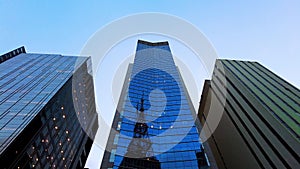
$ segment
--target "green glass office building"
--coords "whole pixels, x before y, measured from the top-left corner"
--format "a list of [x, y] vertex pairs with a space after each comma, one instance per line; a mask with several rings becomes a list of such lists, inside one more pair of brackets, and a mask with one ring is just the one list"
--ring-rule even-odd
[[[225, 168], [229, 169], [234, 168], [276, 168], [280, 169], [285, 168], [300, 168], [300, 91], [295, 87], [266, 68], [257, 62], [229, 60], [217, 60], [213, 74], [212, 79], [205, 82], [198, 114], [200, 120], [202, 124], [212, 125], [206, 120], [209, 114], [214, 112], [209, 111], [210, 107], [215, 106], [223, 107], [221, 111], [223, 115], [219, 124], [215, 131], [206, 131], [213, 134], [209, 137], [208, 142], [219, 168]], [[225, 100], [224, 107], [221, 100]]]

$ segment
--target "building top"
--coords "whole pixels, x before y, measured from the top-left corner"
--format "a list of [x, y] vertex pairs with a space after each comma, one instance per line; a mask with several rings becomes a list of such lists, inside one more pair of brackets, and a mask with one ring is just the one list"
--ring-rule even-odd
[[12, 51], [12, 54], [4, 54], [10, 57], [0, 64], [0, 143], [0, 153], [4, 152], [3, 151], [26, 126], [42, 109], [46, 104], [55, 94], [71, 77], [74, 71], [88, 59], [84, 57], [67, 56], [47, 54], [35, 54], [25, 53], [25, 49], [23, 48]]
[[140, 44], [144, 44], [150, 46], [162, 46], [169, 45], [168, 41], [158, 42], [150, 42], [142, 40], [138, 40], [139, 45]]
[[283, 126], [297, 138], [299, 139], [300, 133], [300, 90], [266, 68], [257, 62], [244, 61], [230, 60], [217, 60], [224, 66], [226, 75], [228, 73], [233, 75], [233, 77], [248, 89], [248, 90], [273, 116], [283, 124]]
[[138, 40], [137, 45], [137, 51], [140, 51], [146, 49], [151, 50], [158, 49], [165, 50], [169, 52], [170, 50], [168, 41], [156, 42], [150, 42], [142, 40]]
[[25, 48], [24, 46], [21, 47], [16, 49], [0, 56], [0, 63], [1, 63], [9, 59], [22, 53], [26, 53]]

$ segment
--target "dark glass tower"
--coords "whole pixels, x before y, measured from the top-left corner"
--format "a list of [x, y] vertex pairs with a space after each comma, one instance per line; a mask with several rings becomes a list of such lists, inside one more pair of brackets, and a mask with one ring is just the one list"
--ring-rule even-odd
[[174, 62], [169, 46], [168, 42], [164, 42], [152, 43], [139, 40], [137, 44], [137, 48], [134, 63], [129, 65], [116, 113], [113, 122], [102, 163], [101, 168], [151, 168], [155, 169], [180, 168], [186, 169], [203, 168], [208, 168], [209, 164], [200, 141], [198, 131], [195, 125], [196, 114], [177, 67]]
[[218, 107], [225, 99], [225, 104], [221, 120], [215, 131], [211, 131], [206, 133], [213, 133], [208, 142], [215, 158], [218, 168], [300, 168], [300, 91], [296, 88], [257, 62], [226, 60], [217, 60], [212, 79], [205, 82], [198, 114], [202, 124], [207, 123], [211, 125], [206, 119], [210, 113], [210, 107]]
[[83, 168], [92, 144], [92, 140], [98, 128], [94, 97], [93, 80], [90, 74], [91, 66], [91, 58], [83, 57], [66, 56], [43, 54], [30, 54], [26, 53], [23, 47], [1, 56], [0, 57], [1, 62], [0, 67], [0, 160], [1, 168]]

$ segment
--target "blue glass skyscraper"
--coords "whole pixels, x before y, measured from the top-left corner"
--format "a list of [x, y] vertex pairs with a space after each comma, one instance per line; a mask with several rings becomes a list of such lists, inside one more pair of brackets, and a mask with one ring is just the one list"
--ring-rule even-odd
[[168, 42], [160, 42], [154, 43], [138, 40], [134, 63], [129, 65], [119, 102], [115, 115], [102, 163], [101, 168], [159, 168], [163, 169], [174, 168], [190, 169], [199, 168], [209, 168], [209, 163], [199, 137], [199, 132], [195, 125], [196, 114], [182, 79], [178, 69], [175, 64], [173, 58]]

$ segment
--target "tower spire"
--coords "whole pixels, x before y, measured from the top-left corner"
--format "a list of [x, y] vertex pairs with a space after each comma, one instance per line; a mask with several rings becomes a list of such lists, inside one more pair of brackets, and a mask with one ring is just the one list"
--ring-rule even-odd
[[144, 112], [144, 92], [142, 93], [141, 102], [141, 106], [139, 111], [142, 112]]

